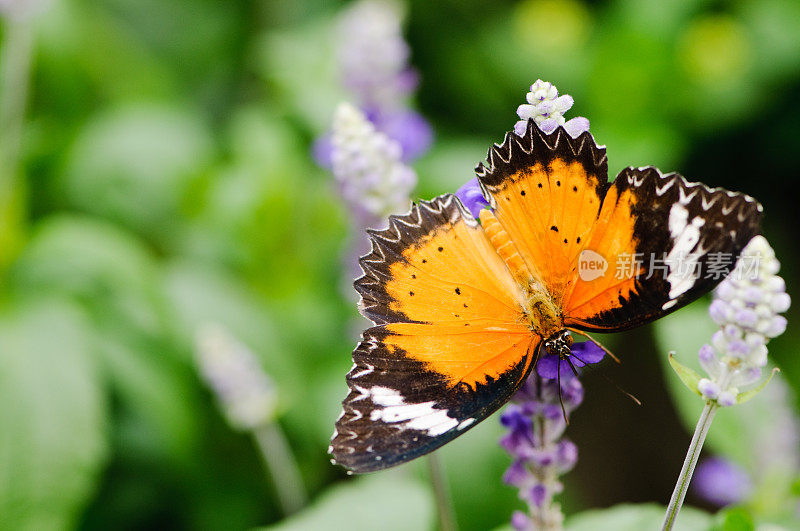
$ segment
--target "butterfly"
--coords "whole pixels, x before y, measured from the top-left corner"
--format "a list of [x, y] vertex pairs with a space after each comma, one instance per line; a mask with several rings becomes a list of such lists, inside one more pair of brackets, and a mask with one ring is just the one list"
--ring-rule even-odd
[[605, 147], [598, 146], [589, 131], [573, 138], [561, 127], [546, 135], [530, 120], [523, 136], [508, 132], [503, 142], [489, 149], [487, 161], [476, 168], [477, 178], [489, 208], [481, 210], [477, 218], [451, 193], [413, 205], [408, 215], [391, 216], [386, 230], [368, 230], [373, 250], [359, 260], [364, 274], [355, 281], [361, 313], [372, 321], [353, 353], [353, 367], [346, 377], [349, 390], [329, 448], [333, 461], [358, 474], [401, 464], [432, 451], [476, 425], [507, 402], [524, 381], [544, 350], [568, 359], [572, 342], [571, 332], [618, 332], [651, 322], [691, 302], [712, 289], [732, 269], [745, 244], [758, 233], [763, 207], [750, 196], [687, 181], [676, 173], [662, 175], [656, 167], [626, 168], [610, 184]]

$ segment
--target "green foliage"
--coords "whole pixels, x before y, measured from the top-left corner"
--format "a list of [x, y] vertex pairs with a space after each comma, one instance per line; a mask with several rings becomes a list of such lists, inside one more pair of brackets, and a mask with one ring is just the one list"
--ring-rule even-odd
[[100, 474], [108, 456], [107, 429], [108, 404], [99, 379], [90, 327], [78, 308], [57, 298], [15, 301], [13, 305], [3, 307], [0, 311], [0, 453], [0, 510], [4, 527], [10, 529], [65, 529], [75, 524], [82, 511], [96, 493]]
[[297, 531], [313, 529], [337, 529], [368, 530], [381, 529], [386, 531], [412, 529], [430, 529], [435, 521], [435, 513], [432, 500], [432, 495], [428, 488], [399, 471], [395, 471], [361, 478], [331, 488], [312, 505], [299, 514], [288, 519], [283, 523], [263, 529], [274, 531]]
[[[622, 504], [609, 509], [586, 511], [575, 516], [567, 521], [566, 530], [571, 531], [637, 531], [645, 529], [659, 529], [664, 519], [665, 508], [659, 505], [651, 504], [632, 505]], [[708, 531], [711, 521], [711, 516], [704, 512], [690, 507], [685, 507], [681, 510], [675, 525], [676, 531]]]

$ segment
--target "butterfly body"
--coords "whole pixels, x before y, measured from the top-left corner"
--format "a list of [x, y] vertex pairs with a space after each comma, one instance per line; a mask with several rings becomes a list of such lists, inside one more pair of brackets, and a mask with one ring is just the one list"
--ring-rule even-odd
[[474, 215], [451, 193], [414, 205], [408, 215], [390, 216], [388, 229], [369, 232], [373, 250], [359, 261], [365, 274], [354, 283], [361, 296], [359, 310], [375, 325], [365, 330], [353, 356], [354, 365], [347, 377], [349, 389], [329, 450], [336, 462], [357, 473], [386, 468], [428, 453], [474, 426], [504, 404], [520, 386], [543, 350], [568, 358], [572, 339], [568, 331], [619, 332], [650, 322], [693, 301], [714, 287], [733, 267], [740, 252], [759, 229], [762, 208], [752, 197], [687, 181], [677, 174], [661, 174], [656, 168], [627, 168], [608, 183], [605, 148], [598, 146], [588, 132], [572, 139], [562, 127], [546, 135], [530, 120], [525, 136], [508, 133], [504, 142], [489, 149], [488, 166], [480, 164], [475, 172], [489, 207]]
[[511, 239], [497, 219], [489, 210], [485, 209], [480, 212], [479, 217], [482, 226], [488, 238], [498, 255], [504, 262], [515, 281], [519, 286], [521, 321], [527, 324], [533, 333], [541, 337], [549, 337], [563, 329], [563, 319], [556, 302], [542, 284], [536, 281], [532, 276]]

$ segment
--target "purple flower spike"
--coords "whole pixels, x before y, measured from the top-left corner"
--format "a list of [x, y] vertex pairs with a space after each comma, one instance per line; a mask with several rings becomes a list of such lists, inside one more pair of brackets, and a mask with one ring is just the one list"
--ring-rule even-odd
[[531, 520], [526, 514], [521, 511], [515, 511], [512, 515], [511, 522], [512, 528], [516, 531], [531, 531], [535, 529]]
[[331, 169], [333, 165], [332, 160], [333, 146], [331, 133], [326, 133], [319, 137], [313, 142], [312, 149], [312, 157], [319, 166], [327, 169]]
[[400, 111], [377, 113], [373, 116], [368, 114], [378, 130], [382, 132], [399, 143], [402, 149], [402, 160], [407, 162], [415, 159], [427, 151], [433, 142], [433, 132], [431, 126], [423, 116], [416, 112], [409, 110], [400, 110]]
[[474, 218], [478, 219], [481, 210], [489, 207], [489, 204], [484, 197], [479, 184], [477, 178], [473, 178], [457, 190], [455, 194], [465, 207], [470, 211]]
[[748, 498], [753, 489], [752, 480], [746, 471], [734, 463], [725, 459], [715, 457], [706, 459], [697, 467], [692, 487], [696, 494], [711, 503], [720, 507], [738, 503]]
[[[538, 361], [537, 372], [532, 372], [513, 398], [513, 403], [501, 417], [501, 422], [509, 430], [500, 440], [501, 446], [507, 450], [514, 460], [502, 479], [507, 483], [519, 488], [519, 497], [528, 505], [528, 514], [516, 513], [512, 517], [512, 526], [516, 529], [560, 529], [563, 519], [559, 504], [554, 502], [554, 497], [564, 489], [557, 476], [572, 470], [578, 460], [578, 450], [576, 445], [562, 436], [567, 426], [564, 416], [570, 414], [583, 400], [583, 387], [566, 363], [562, 363], [565, 371], [558, 380], [558, 357], [548, 354]], [[604, 351], [592, 343], [573, 344], [573, 353], [583, 361], [572, 359], [583, 367], [585, 363], [596, 363], [603, 359]], [[541, 371], [552, 374], [552, 378], [541, 375]]]
[[[738, 403], [738, 398], [743, 391], [739, 387], [754, 384], [767, 364], [767, 341], [785, 331], [787, 318], [779, 314], [787, 310], [791, 302], [789, 295], [785, 293], [785, 283], [778, 273], [780, 265], [773, 250], [765, 238], [759, 235], [751, 239], [744, 249], [732, 272], [720, 283], [715, 292], [715, 297], [709, 308], [709, 316], [721, 327], [711, 336], [711, 345], [702, 346], [699, 353], [700, 364], [710, 377], [699, 380], [697, 389], [706, 399], [714, 401], [720, 406], [729, 406]], [[751, 269], [750, 264], [757, 258], [758, 269]]]

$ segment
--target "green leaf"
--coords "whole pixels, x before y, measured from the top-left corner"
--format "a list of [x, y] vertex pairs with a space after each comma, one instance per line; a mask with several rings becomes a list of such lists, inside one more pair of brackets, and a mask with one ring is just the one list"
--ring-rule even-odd
[[167, 107], [148, 105], [134, 105], [101, 114], [86, 125], [68, 154], [64, 183], [64, 193], [70, 204], [86, 211], [110, 218], [142, 233], [162, 240], [176, 237], [176, 221], [181, 219], [180, 214], [182, 200], [192, 182], [204, 171], [213, 153], [212, 137], [207, 127], [194, 114]]
[[756, 387], [747, 391], [740, 393], [737, 397], [737, 403], [741, 404], [750, 400], [757, 394], [762, 391], [775, 375], [777, 373], [781, 371], [777, 367], [772, 369], [772, 370], [766, 379], [765, 379]]
[[674, 352], [669, 352], [668, 357], [670, 365], [685, 386], [699, 396], [702, 396], [697, 387], [701, 377], [696, 371], [680, 363], [675, 359]]
[[[582, 512], [568, 519], [566, 527], [567, 531], [640, 531], [646, 529], [660, 529], [667, 509], [659, 505], [653, 504], [623, 504], [606, 509], [596, 509]], [[675, 531], [707, 531], [711, 523], [712, 517], [703, 511], [685, 505], [677, 517]]]
[[429, 489], [407, 475], [408, 470], [394, 470], [365, 477], [361, 477], [347, 483], [341, 483], [327, 490], [310, 506], [296, 515], [276, 525], [265, 528], [274, 531], [299, 531], [337, 529], [360, 530], [403, 531], [409, 529], [432, 529], [435, 518], [433, 496]]
[[42, 219], [36, 226], [31, 240], [12, 268], [10, 279], [11, 286], [19, 291], [63, 294], [81, 301], [96, 320], [130, 328], [150, 334], [160, 334], [162, 325], [159, 321], [160, 296], [153, 281], [156, 274], [155, 259], [136, 236], [110, 223], [83, 215], [67, 215], [61, 214]]
[[752, 514], [746, 509], [742, 507], [732, 507], [721, 511], [716, 515], [714, 524], [710, 531], [753, 531], [755, 527]]
[[70, 304], [53, 299], [15, 305], [0, 312], [0, 444], [0, 512], [4, 529], [65, 529], [73, 527], [79, 512], [93, 494], [107, 455], [106, 428], [106, 403], [91, 353], [92, 347], [88, 326], [82, 314]]

